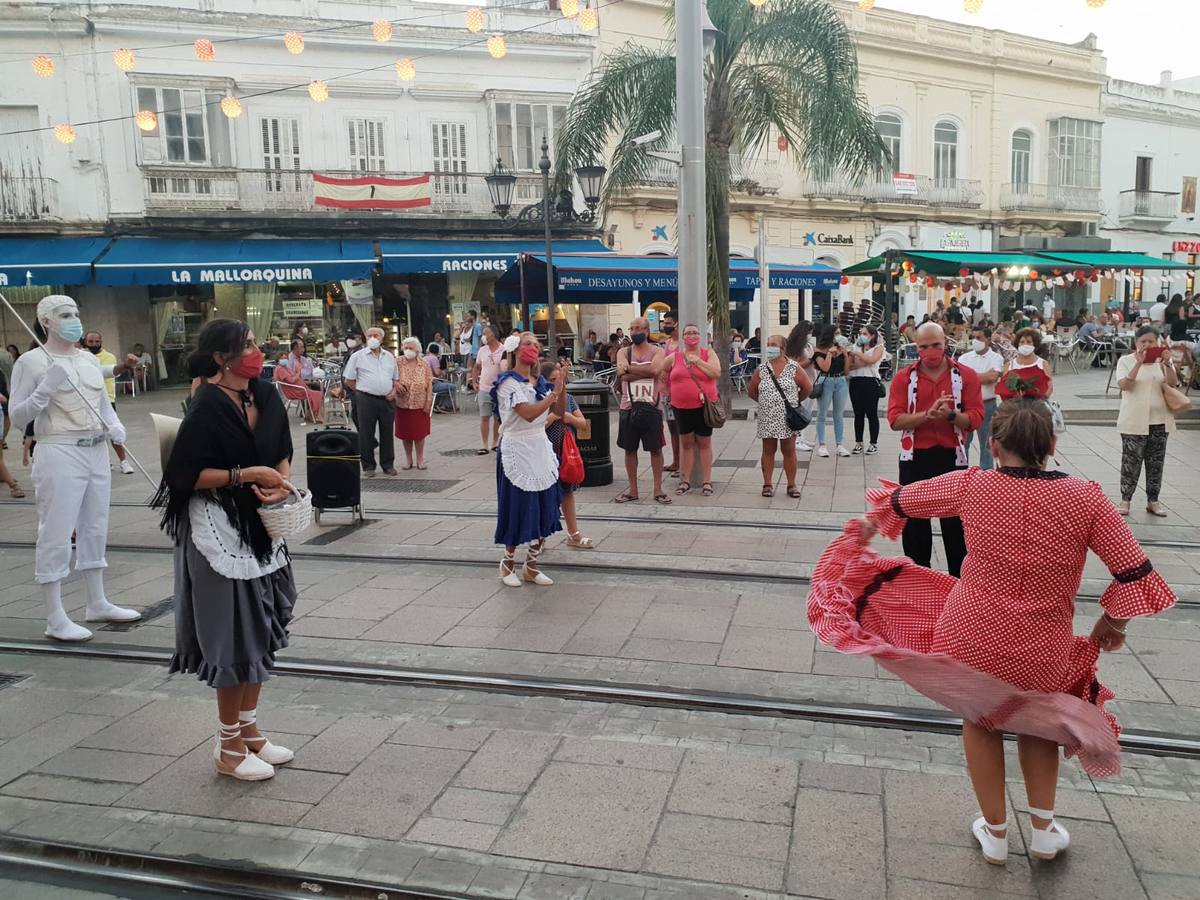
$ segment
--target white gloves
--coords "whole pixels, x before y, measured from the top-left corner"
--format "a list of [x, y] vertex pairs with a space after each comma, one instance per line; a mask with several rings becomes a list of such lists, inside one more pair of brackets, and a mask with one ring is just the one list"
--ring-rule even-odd
[[108, 433], [110, 439], [113, 444], [122, 446], [126, 443], [127, 435], [125, 428], [119, 422], [114, 425], [109, 424]]
[[47, 390], [52, 391], [68, 381], [70, 377], [70, 370], [60, 362], [56, 362], [50, 366], [43, 378], [42, 384]]

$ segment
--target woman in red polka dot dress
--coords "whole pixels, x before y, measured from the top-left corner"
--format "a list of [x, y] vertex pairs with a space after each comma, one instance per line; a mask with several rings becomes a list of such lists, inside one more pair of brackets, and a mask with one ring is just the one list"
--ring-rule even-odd
[[[1004, 864], [1008, 853], [1002, 732], [1016, 733], [1033, 827], [1030, 852], [1049, 860], [1070, 843], [1066, 830], [1052, 820], [1061, 744], [1093, 776], [1119, 773], [1119, 725], [1103, 704], [1115, 695], [1096, 680], [1097, 654], [1121, 648], [1128, 619], [1168, 609], [1176, 600], [1098, 484], [1055, 471], [1043, 471], [1055, 443], [1050, 413], [1042, 401], [1016, 398], [1003, 403], [994, 416], [990, 441], [997, 470], [964, 469], [903, 487], [892, 485], [866, 492], [870, 509], [866, 520], [854, 520], [823, 554], [813, 574], [807, 612], [814, 635], [844, 653], [869, 655], [910, 685], [964, 717], [964, 752], [982, 814], [971, 827], [989, 863]], [[907, 561], [881, 557], [866, 546], [876, 530], [895, 540], [908, 518], [934, 518], [960, 516], [969, 550], [959, 579]], [[1088, 637], [1073, 635], [1074, 602], [1089, 548], [1108, 566], [1115, 579], [1101, 599], [1103, 614]]]

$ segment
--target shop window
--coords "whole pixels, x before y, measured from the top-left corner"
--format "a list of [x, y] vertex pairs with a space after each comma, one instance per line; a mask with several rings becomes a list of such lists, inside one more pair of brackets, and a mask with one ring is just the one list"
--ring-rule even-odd
[[902, 156], [903, 123], [898, 115], [891, 113], [883, 113], [876, 117], [876, 129], [889, 155], [892, 173], [901, 172], [903, 163]]
[[361, 119], [351, 119], [347, 121], [348, 135], [348, 150], [351, 170], [362, 172], [386, 171], [385, 144], [384, 137], [385, 123], [379, 120]]
[[934, 128], [934, 178], [936, 183], [943, 186], [956, 180], [958, 176], [958, 149], [959, 129], [954, 123], [947, 121], [940, 121]]
[[566, 104], [497, 102], [495, 106], [496, 136], [497, 153], [502, 162], [511, 169], [530, 172], [535, 171], [541, 155], [541, 142], [544, 134], [548, 139], [550, 157], [554, 159], [557, 134], [565, 118]]
[[135, 89], [137, 109], [155, 112], [157, 120], [152, 130], [144, 131], [131, 123], [137, 137], [141, 162], [147, 164], [171, 164], [224, 167], [234, 164], [228, 118], [220, 111], [219, 104], [226, 92], [176, 85], [172, 86], [140, 86]]

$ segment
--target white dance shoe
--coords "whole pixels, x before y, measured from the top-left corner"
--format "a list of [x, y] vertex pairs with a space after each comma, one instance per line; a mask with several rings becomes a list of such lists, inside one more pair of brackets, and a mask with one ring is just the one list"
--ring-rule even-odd
[[[287, 748], [272, 744], [266, 737], [261, 735], [253, 738], [243, 735], [243, 742], [249, 751], [260, 759], [273, 766], [282, 765], [294, 760], [294, 752]], [[257, 724], [256, 710], [241, 711], [239, 718], [241, 728]]]
[[[989, 863], [995, 865], [1005, 865], [1007, 861], [1008, 851], [1007, 823], [997, 825], [989, 824], [982, 815], [974, 821], [972, 828], [972, 832], [980, 844], [984, 859]], [[1005, 829], [1005, 835], [997, 836], [993, 831]]]
[[60, 618], [55, 618], [47, 621], [47, 626], [44, 633], [46, 637], [54, 640], [66, 642], [84, 642], [92, 639], [93, 633], [88, 629], [74, 622], [64, 615]]
[[[221, 723], [214, 749], [213, 759], [216, 770], [219, 774], [245, 781], [260, 781], [272, 778], [275, 773], [273, 766], [266, 762], [254, 753], [229, 750], [223, 747], [222, 740], [231, 740], [240, 736], [241, 730], [240, 724], [228, 725]], [[227, 763], [223, 760], [222, 756], [241, 757], [241, 761], [234, 768], [227, 768]]]
[[516, 571], [515, 554], [510, 554], [506, 551], [504, 557], [501, 562], [499, 572], [502, 583], [510, 587], [521, 587], [522, 583], [521, 576]]
[[128, 622], [140, 620], [143, 614], [135, 609], [119, 607], [105, 600], [101, 603], [88, 603], [86, 609], [85, 620], [89, 622]]
[[[1030, 853], [1033, 857], [1043, 860], [1054, 860], [1059, 852], [1068, 849], [1070, 842], [1069, 833], [1053, 819], [1053, 811], [1041, 810], [1031, 810], [1031, 834]], [[1044, 830], [1032, 825], [1032, 816], [1050, 820], [1050, 825]]]
[[523, 580], [540, 586], [549, 586], [554, 584], [553, 580], [542, 572], [537, 570], [532, 570], [526, 565], [522, 570], [521, 576]]

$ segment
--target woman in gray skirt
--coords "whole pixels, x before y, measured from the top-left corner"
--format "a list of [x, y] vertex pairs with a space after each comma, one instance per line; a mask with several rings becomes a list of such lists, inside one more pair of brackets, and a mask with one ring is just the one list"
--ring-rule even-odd
[[192, 672], [216, 690], [220, 729], [213, 754], [217, 772], [241, 780], [263, 780], [274, 776], [274, 767], [292, 760], [293, 751], [271, 744], [257, 729], [257, 704], [262, 683], [268, 679], [276, 651], [288, 645], [287, 632], [297, 594], [285, 543], [271, 540], [258, 514], [260, 505], [281, 501], [288, 495], [292, 445], [286, 411], [272, 384], [258, 379], [264, 359], [247, 324], [223, 318], [208, 322], [198, 336], [198, 350], [188, 359], [189, 372], [201, 381], [178, 432], [154, 506], [164, 508], [162, 526], [175, 540], [175, 593], [176, 647], [169, 671]]

